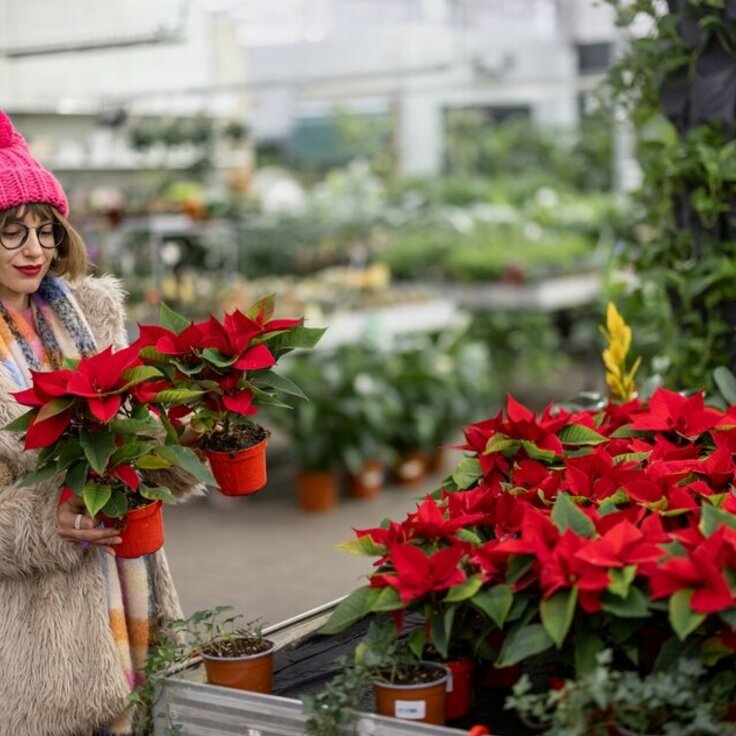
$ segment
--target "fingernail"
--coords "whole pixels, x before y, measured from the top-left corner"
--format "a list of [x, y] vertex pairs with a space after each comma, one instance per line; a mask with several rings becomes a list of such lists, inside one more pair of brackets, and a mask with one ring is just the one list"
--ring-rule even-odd
[[119, 544], [123, 541], [121, 537], [114, 537], [112, 541], [113, 544]]
[[81, 547], [85, 549], [89, 549], [92, 546], [90, 541], [84, 540], [83, 539], [80, 543]]

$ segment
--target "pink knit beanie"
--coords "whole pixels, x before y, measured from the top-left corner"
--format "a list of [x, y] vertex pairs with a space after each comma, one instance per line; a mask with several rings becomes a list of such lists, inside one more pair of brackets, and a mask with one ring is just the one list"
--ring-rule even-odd
[[31, 155], [26, 142], [20, 133], [15, 130], [9, 116], [0, 109], [0, 211], [29, 203], [46, 203], [54, 206], [65, 218], [68, 214], [68, 203], [67, 198], [58, 180], [35, 159]]

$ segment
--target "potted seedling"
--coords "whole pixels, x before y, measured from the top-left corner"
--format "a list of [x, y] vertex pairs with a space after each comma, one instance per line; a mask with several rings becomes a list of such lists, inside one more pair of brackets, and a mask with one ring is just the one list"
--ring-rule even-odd
[[359, 707], [366, 690], [372, 688], [377, 714], [404, 720], [440, 725], [445, 722], [445, 697], [448, 673], [445, 667], [438, 663], [420, 660], [414, 655], [405, 638], [397, 638], [393, 622], [387, 618], [377, 618], [372, 621], [362, 641], [357, 645], [352, 662], [345, 658], [340, 662], [340, 669], [319, 695], [302, 697], [305, 710], [308, 714], [307, 733], [313, 736], [337, 736], [356, 719]]
[[155, 551], [164, 543], [160, 502], [175, 500], [170, 489], [148, 479], [158, 471], [175, 467], [182, 468], [202, 483], [213, 482], [210, 473], [190, 449], [164, 442], [165, 430], [145, 402], [153, 384], [160, 387], [163, 377], [157, 369], [142, 364], [136, 345], [117, 351], [108, 348], [91, 357], [67, 360], [59, 371], [32, 372], [33, 386], [14, 394], [16, 401], [31, 408], [5, 428], [25, 432], [25, 450], [38, 450], [35, 470], [23, 480], [23, 485], [31, 485], [58, 475], [63, 476], [63, 498], [75, 494], [82, 499], [90, 516], [106, 519], [123, 519], [122, 543], [115, 548], [119, 557], [135, 557]]
[[278, 398], [282, 393], [306, 399], [304, 393], [291, 381], [277, 374], [273, 369], [280, 357], [291, 350], [315, 347], [325, 329], [304, 327], [302, 319], [272, 319], [276, 299], [269, 295], [244, 312], [234, 310], [221, 321], [213, 316], [202, 322], [191, 322], [164, 305], [160, 308], [160, 325], [141, 325], [139, 342], [144, 360], [162, 372], [171, 384], [151, 399], [162, 406], [164, 420], [179, 437], [187, 426], [202, 436], [201, 447], [208, 459], [220, 491], [227, 495], [246, 495], [261, 489], [266, 483], [266, 449], [269, 431], [252, 419], [262, 405], [288, 407]]

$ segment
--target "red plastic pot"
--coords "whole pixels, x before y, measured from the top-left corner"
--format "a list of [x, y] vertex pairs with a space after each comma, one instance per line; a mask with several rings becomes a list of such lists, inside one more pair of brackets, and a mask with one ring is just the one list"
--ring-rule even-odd
[[461, 718], [469, 712], [471, 703], [472, 679], [474, 664], [471, 658], [463, 658], [465, 659], [446, 661], [442, 663], [449, 670], [445, 700], [445, 716], [447, 720], [453, 720]]
[[122, 542], [114, 547], [117, 556], [123, 558], [135, 558], [155, 552], [163, 546], [164, 540], [164, 534], [162, 510], [162, 502], [158, 500], [141, 507], [131, 509], [123, 520], [117, 519], [104, 518], [103, 522], [107, 527], [122, 526], [120, 535]]
[[217, 482], [220, 492], [229, 496], [240, 496], [249, 495], [256, 492], [265, 486], [267, 480], [266, 459], [266, 450], [269, 439], [265, 438], [260, 442], [248, 448], [232, 452], [205, 451], [213, 474]]

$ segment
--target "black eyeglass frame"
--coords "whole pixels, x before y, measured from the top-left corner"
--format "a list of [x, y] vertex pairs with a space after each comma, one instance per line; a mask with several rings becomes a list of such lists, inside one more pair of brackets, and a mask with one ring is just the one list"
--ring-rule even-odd
[[[11, 223], [25, 231], [18, 245], [12, 246], [7, 246], [3, 240], [2, 227], [0, 227], [0, 246], [6, 250], [10, 251], [14, 251], [23, 247], [27, 241], [31, 231], [35, 232], [36, 238], [41, 248], [45, 250], [53, 250], [62, 245], [67, 236], [67, 231], [64, 225], [57, 221], [52, 222], [47, 222], [35, 227], [30, 227], [20, 222]], [[43, 245], [39, 236], [39, 230], [50, 225], [52, 226], [54, 237], [54, 245], [50, 246]]]

